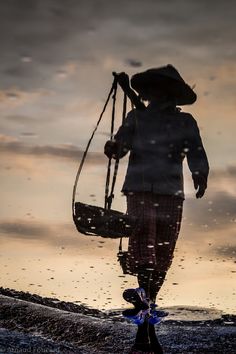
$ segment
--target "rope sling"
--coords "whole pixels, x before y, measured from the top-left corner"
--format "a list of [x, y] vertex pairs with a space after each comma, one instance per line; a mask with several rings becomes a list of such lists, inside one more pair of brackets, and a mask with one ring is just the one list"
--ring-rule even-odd
[[[114, 133], [115, 111], [117, 88], [117, 74], [113, 72], [114, 80], [106, 101], [98, 120], [85, 149], [77, 172], [73, 188], [72, 199], [72, 212], [74, 224], [79, 232], [85, 235], [98, 236], [109, 238], [120, 238], [119, 246], [119, 250], [117, 254], [118, 260], [122, 269], [124, 274], [138, 275], [130, 269], [128, 257], [128, 252], [122, 250], [122, 237], [129, 237], [137, 223], [137, 217], [133, 216], [111, 209], [112, 203], [114, 196], [114, 191], [119, 165], [119, 157], [116, 158], [114, 165], [113, 177], [111, 177], [112, 159], [110, 157], [108, 161], [105, 188], [104, 208], [75, 201], [78, 182], [87, 156], [90, 145], [97, 130], [111, 98], [112, 96], [112, 114], [111, 123], [110, 138], [112, 141]], [[145, 106], [136, 100], [134, 100], [124, 92], [122, 116], [122, 125], [126, 117], [127, 105], [127, 97], [130, 98], [132, 109], [136, 106], [138, 109], [143, 110]], [[150, 286], [151, 271], [148, 275], [148, 289]], [[137, 129], [137, 118], [135, 115], [136, 127]], [[111, 189], [110, 186], [111, 178], [112, 178]]]
[[[114, 191], [119, 164], [119, 158], [116, 158], [114, 168], [113, 177], [111, 176], [112, 162], [112, 158], [109, 158], [108, 162], [105, 187], [105, 192], [104, 207], [100, 207], [79, 202], [75, 200], [78, 182], [88, 153], [89, 148], [111, 98], [112, 96], [112, 113], [110, 137], [112, 141], [114, 132], [115, 111], [117, 88], [117, 81], [116, 74], [113, 72], [114, 78], [113, 83], [104, 106], [96, 125], [87, 144], [77, 172], [73, 188], [72, 199], [72, 210], [73, 220], [78, 231], [85, 235], [99, 236], [109, 238], [121, 238], [120, 241], [119, 251], [122, 251], [122, 237], [129, 237], [136, 221], [136, 217], [111, 209], [112, 203], [114, 196]], [[127, 102], [127, 96], [124, 92], [122, 119], [122, 124], [126, 116]]]

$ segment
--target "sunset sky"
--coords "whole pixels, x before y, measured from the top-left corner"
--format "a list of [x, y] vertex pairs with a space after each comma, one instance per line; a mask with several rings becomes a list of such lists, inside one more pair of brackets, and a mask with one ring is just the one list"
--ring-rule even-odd
[[[0, 2], [1, 49], [0, 84], [0, 190], [1, 196], [0, 233], [0, 261], [1, 266], [0, 285], [72, 301], [81, 301], [98, 308], [117, 308], [125, 305], [122, 299], [122, 289], [136, 284], [135, 278], [130, 276], [123, 277], [116, 260], [118, 241], [80, 235], [75, 229], [71, 216], [71, 195], [75, 176], [83, 150], [99, 116], [112, 82], [112, 71], [124, 71], [131, 75], [140, 71], [170, 63], [176, 67], [190, 86], [194, 86], [199, 100], [192, 106], [185, 106], [182, 110], [192, 113], [198, 122], [210, 165], [210, 173], [207, 193], [203, 199], [196, 201], [189, 171], [185, 164], [185, 193], [184, 218], [174, 261], [161, 292], [159, 302], [161, 306], [186, 305], [212, 306], [228, 312], [235, 312], [236, 305], [235, 268], [236, 241], [235, 237], [236, 215], [236, 152], [235, 143], [236, 121], [236, 92], [235, 1], [191, 0], [132, 0], [128, 1], [88, 0], [9, 0]], [[103, 153], [103, 146], [109, 135], [110, 113], [109, 109], [91, 147], [92, 153], [85, 166], [78, 188], [78, 199], [103, 206], [104, 180], [107, 160]], [[125, 199], [120, 192], [127, 160], [121, 162], [114, 207], [125, 210]], [[121, 119], [121, 91], [118, 100], [117, 128]]]

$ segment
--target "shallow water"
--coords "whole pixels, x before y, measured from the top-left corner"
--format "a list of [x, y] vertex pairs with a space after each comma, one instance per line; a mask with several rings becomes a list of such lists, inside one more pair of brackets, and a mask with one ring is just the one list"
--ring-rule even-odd
[[[2, 286], [30, 292], [49, 297], [56, 297], [62, 300], [84, 303], [92, 307], [100, 309], [111, 309], [128, 307], [122, 298], [122, 291], [128, 287], [137, 287], [136, 278], [128, 275], [124, 276], [116, 260], [116, 255], [118, 247], [118, 240], [105, 240], [101, 238], [80, 236], [71, 224], [66, 224], [58, 228], [61, 233], [54, 237], [55, 225], [51, 225], [53, 238], [49, 243], [50, 237], [45, 237], [41, 242], [37, 240], [28, 240], [25, 236], [23, 240], [11, 237], [2, 236], [0, 260], [2, 269], [0, 277]], [[186, 243], [180, 240], [178, 246], [172, 266], [157, 299], [158, 305], [163, 307], [184, 305], [216, 308], [228, 313], [235, 313], [235, 299], [232, 288], [233, 264], [231, 260], [225, 261], [218, 259], [209, 260], [206, 256], [199, 259], [199, 252], [186, 248]]]
[[[98, 237], [85, 236], [78, 233], [73, 223], [71, 213], [71, 192], [77, 164], [39, 158], [17, 157], [13, 165], [9, 159], [0, 160], [3, 166], [12, 166], [12, 169], [1, 169], [1, 189], [3, 200], [0, 224], [0, 254], [1, 272], [0, 276], [1, 286], [27, 291], [45, 296], [54, 296], [68, 301], [81, 302], [93, 307], [104, 309], [127, 307], [122, 298], [122, 293], [125, 288], [138, 286], [134, 276], [124, 276], [117, 262], [118, 240], [110, 240]], [[188, 192], [188, 178], [187, 181], [187, 194], [184, 206], [184, 216], [173, 263], [157, 299], [158, 305], [165, 307], [178, 305], [212, 307], [234, 314], [236, 307], [235, 270], [235, 248], [233, 239], [235, 222], [234, 216], [235, 202], [233, 195], [226, 200], [216, 192], [202, 200], [194, 200]], [[94, 169], [90, 164], [86, 171], [94, 174], [84, 175], [81, 184], [86, 188], [80, 188], [80, 200], [103, 206], [102, 196], [103, 190], [102, 181], [103, 174], [97, 165]], [[125, 211], [125, 198], [118, 193], [113, 207]], [[121, 172], [118, 182], [117, 191], [123, 181], [121, 165]], [[124, 243], [124, 248], [127, 248], [127, 239]], [[89, 175], [89, 185], [85, 182]]]

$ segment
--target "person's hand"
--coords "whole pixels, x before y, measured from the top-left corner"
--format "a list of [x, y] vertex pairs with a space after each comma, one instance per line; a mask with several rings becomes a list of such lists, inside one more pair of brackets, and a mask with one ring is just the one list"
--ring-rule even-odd
[[197, 198], [202, 198], [202, 197], [205, 193], [205, 191], [207, 187], [207, 181], [205, 177], [200, 175], [201, 174], [197, 174], [193, 175], [193, 181], [195, 190], [197, 190], [196, 197]]
[[104, 147], [104, 153], [108, 158], [112, 158], [113, 156], [115, 159], [118, 149], [117, 143], [114, 141], [108, 140], [110, 141], [107, 141]]
[[126, 92], [129, 90], [130, 90], [129, 76], [124, 72], [120, 72], [122, 73], [116, 73], [117, 82], [118, 82], [122, 89]]

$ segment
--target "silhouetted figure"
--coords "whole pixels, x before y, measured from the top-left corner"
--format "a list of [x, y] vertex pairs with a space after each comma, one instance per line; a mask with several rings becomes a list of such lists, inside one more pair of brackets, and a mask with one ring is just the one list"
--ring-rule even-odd
[[[164, 281], [167, 272], [172, 262], [174, 250], [180, 229], [184, 197], [183, 182], [183, 161], [185, 156], [192, 175], [194, 186], [197, 191], [196, 197], [201, 198], [204, 194], [207, 187], [207, 181], [209, 170], [208, 160], [203, 146], [196, 120], [188, 113], [181, 112], [177, 106], [195, 103], [196, 95], [193, 91], [184, 81], [176, 69], [171, 64], [163, 67], [149, 70], [135, 75], [131, 78], [131, 84], [139, 96], [130, 88], [128, 75], [122, 73], [118, 75], [118, 82], [137, 107], [129, 112], [124, 122], [116, 134], [114, 141], [107, 141], [104, 151], [108, 157], [120, 158], [130, 152], [128, 167], [122, 191], [127, 196], [127, 208], [128, 214], [138, 217], [138, 221], [129, 239], [128, 254], [129, 268], [132, 274], [137, 275], [139, 286], [144, 289], [151, 302], [155, 303], [157, 295]], [[140, 338], [155, 337], [154, 327], [145, 321], [143, 325], [139, 325], [136, 341], [140, 345]], [[145, 106], [142, 101], [148, 101], [148, 107]], [[156, 353], [161, 353], [161, 349], [157, 349]], [[158, 340], [153, 338], [153, 342]]]

